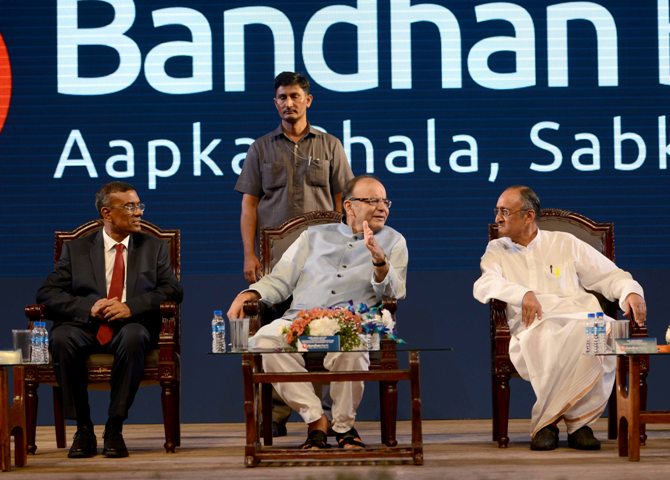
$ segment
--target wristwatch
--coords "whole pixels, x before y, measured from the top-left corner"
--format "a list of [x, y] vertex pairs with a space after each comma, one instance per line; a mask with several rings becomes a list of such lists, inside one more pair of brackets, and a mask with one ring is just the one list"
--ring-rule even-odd
[[386, 257], [384, 257], [384, 259], [382, 261], [378, 262], [372, 262], [373, 266], [378, 267], [382, 267], [386, 265], [387, 264]]

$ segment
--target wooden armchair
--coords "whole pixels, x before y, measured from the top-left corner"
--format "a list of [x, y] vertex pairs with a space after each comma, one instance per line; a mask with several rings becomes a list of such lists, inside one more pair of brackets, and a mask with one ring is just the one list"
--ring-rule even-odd
[[[161, 398], [165, 433], [165, 448], [167, 452], [175, 452], [175, 448], [180, 445], [180, 312], [179, 305], [173, 302], [163, 302], [160, 307], [162, 318], [158, 346], [147, 353], [142, 385], [160, 384], [162, 388]], [[34, 454], [37, 448], [35, 443], [38, 400], [37, 389], [40, 384], [48, 384], [53, 386], [54, 415], [57, 447], [66, 448], [64, 414], [61, 388], [58, 386], [52, 365], [25, 365], [26, 423], [28, 451]], [[92, 354], [87, 361], [89, 388], [108, 390], [113, 359], [113, 354]], [[147, 221], [141, 220], [142, 232], [167, 241], [172, 268], [176, 278], [180, 279], [180, 231], [161, 229]], [[92, 220], [70, 231], [55, 231], [54, 263], [60, 260], [63, 243], [98, 232], [103, 226], [102, 220]], [[31, 326], [33, 321], [46, 320], [44, 304], [28, 305], [24, 310]]]
[[[491, 374], [492, 378], [492, 436], [500, 448], [506, 448], [509, 442], [508, 431], [509, 407], [510, 396], [509, 381], [512, 375], [518, 376], [509, 356], [510, 333], [506, 313], [507, 303], [493, 299], [490, 303]], [[551, 231], [561, 231], [570, 233], [594, 247], [614, 262], [614, 227], [612, 223], [600, 223], [574, 212], [558, 209], [543, 209], [539, 222], [540, 229]], [[608, 438], [615, 439], [617, 434], [616, 415], [616, 395], [614, 391], [609, 401]], [[598, 297], [604, 313], [613, 318], [617, 317], [617, 303], [609, 301], [600, 294], [593, 292]], [[646, 379], [649, 362], [646, 357], [642, 363], [641, 386], [641, 402], [643, 409], [646, 404]], [[630, 327], [631, 337], [644, 337], [648, 336], [646, 327], [640, 327], [631, 318]], [[489, 224], [489, 240], [498, 239], [498, 224]]]
[[[260, 260], [264, 274], [269, 272], [284, 252], [308, 226], [330, 223], [339, 223], [342, 217], [340, 213], [329, 211], [314, 211], [290, 219], [277, 228], [265, 229], [261, 232]], [[379, 381], [380, 405], [381, 439], [383, 444], [392, 447], [397, 445], [396, 434], [397, 399], [397, 381]], [[280, 305], [268, 306], [262, 302], [254, 301], [246, 302], [244, 307], [245, 315], [250, 318], [250, 335], [252, 335], [262, 326], [281, 316], [290, 305], [290, 298]], [[370, 370], [389, 370], [398, 368], [395, 342], [388, 340], [382, 340], [381, 351], [370, 353]], [[305, 355], [306, 368], [314, 374], [314, 382], [319, 383], [318, 372], [324, 372], [323, 363], [324, 354], [311, 353]], [[263, 384], [261, 394], [261, 418], [271, 418], [272, 404], [272, 384]], [[262, 434], [265, 445], [272, 445], [271, 422], [262, 422]], [[383, 300], [383, 306], [390, 311], [395, 318], [397, 304], [395, 299], [388, 298]]]

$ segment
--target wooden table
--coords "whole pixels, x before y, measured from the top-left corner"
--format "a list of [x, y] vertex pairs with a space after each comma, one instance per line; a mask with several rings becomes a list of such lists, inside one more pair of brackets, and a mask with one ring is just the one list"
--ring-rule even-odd
[[419, 380], [419, 351], [408, 349], [409, 365], [407, 369], [396, 369], [353, 372], [318, 372], [318, 382], [345, 381], [364, 381], [393, 382], [407, 379], [410, 383], [411, 409], [411, 444], [405, 445], [383, 446], [356, 450], [334, 448], [322, 450], [302, 450], [298, 448], [284, 448], [264, 446], [261, 443], [261, 385], [282, 382], [315, 382], [314, 372], [266, 373], [262, 371], [261, 354], [249, 352], [242, 355], [242, 363], [244, 387], [244, 401], [246, 428], [245, 465], [252, 468], [263, 460], [286, 461], [299, 461], [306, 459], [333, 461], [344, 459], [409, 458], [417, 465], [423, 465], [423, 448], [421, 424], [421, 404]]
[[656, 411], [640, 410], [641, 401], [640, 394], [640, 369], [641, 363], [647, 361], [647, 358], [668, 355], [667, 353], [647, 354], [625, 354], [617, 355], [616, 389], [617, 397], [618, 445], [619, 456], [628, 456], [629, 461], [640, 461], [641, 432], [646, 424], [655, 423], [670, 423], [670, 411]]
[[[20, 366], [0, 365], [0, 467], [3, 472], [11, 469], [11, 436], [14, 436], [15, 444], [15, 467], [22, 467], [26, 465], [27, 461], [26, 436], [26, 423], [24, 399], [24, 368]], [[9, 394], [9, 368], [13, 368], [13, 399], [10, 403]]]

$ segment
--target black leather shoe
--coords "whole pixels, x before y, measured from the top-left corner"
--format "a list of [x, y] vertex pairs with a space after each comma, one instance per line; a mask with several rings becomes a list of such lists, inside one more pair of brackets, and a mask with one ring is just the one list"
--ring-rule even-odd
[[282, 437], [287, 435], [287, 430], [286, 425], [278, 422], [273, 421], [272, 424], [272, 437]]
[[583, 426], [576, 431], [568, 435], [568, 443], [569, 447], [581, 450], [599, 450], [601, 447], [601, 442], [597, 439], [595, 437], [591, 428], [587, 426]]
[[74, 436], [73, 441], [68, 453], [68, 458], [88, 458], [97, 455], [97, 440], [93, 430], [88, 427], [78, 428]]
[[104, 434], [104, 447], [102, 452], [105, 457], [110, 458], [119, 458], [128, 457], [129, 454], [124, 441], [121, 431], [114, 429], [106, 428]]
[[556, 449], [558, 445], [559, 429], [554, 425], [548, 425], [539, 430], [531, 440], [530, 449], [538, 451], [546, 451]]

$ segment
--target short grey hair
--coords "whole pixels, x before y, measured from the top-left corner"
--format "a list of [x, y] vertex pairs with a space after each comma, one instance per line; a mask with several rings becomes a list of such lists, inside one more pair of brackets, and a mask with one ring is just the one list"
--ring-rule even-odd
[[136, 190], [134, 186], [128, 183], [119, 181], [114, 181], [106, 184], [101, 187], [96, 194], [95, 199], [95, 207], [102, 218], [101, 209], [109, 205], [109, 195], [113, 193], [132, 191]]
[[533, 189], [527, 186], [523, 185], [514, 185], [509, 187], [508, 186], [508, 190], [513, 189], [518, 190], [523, 204], [522, 207], [525, 210], [534, 211], [536, 220], [537, 222], [541, 216], [541, 205], [539, 197]]
[[361, 181], [365, 179], [370, 179], [378, 182], [383, 185], [380, 179], [372, 175], [365, 174], [359, 175], [347, 181], [343, 189], [342, 196], [342, 222], [346, 224], [346, 210], [344, 207], [344, 202], [352, 197], [352, 193], [356, 185]]

